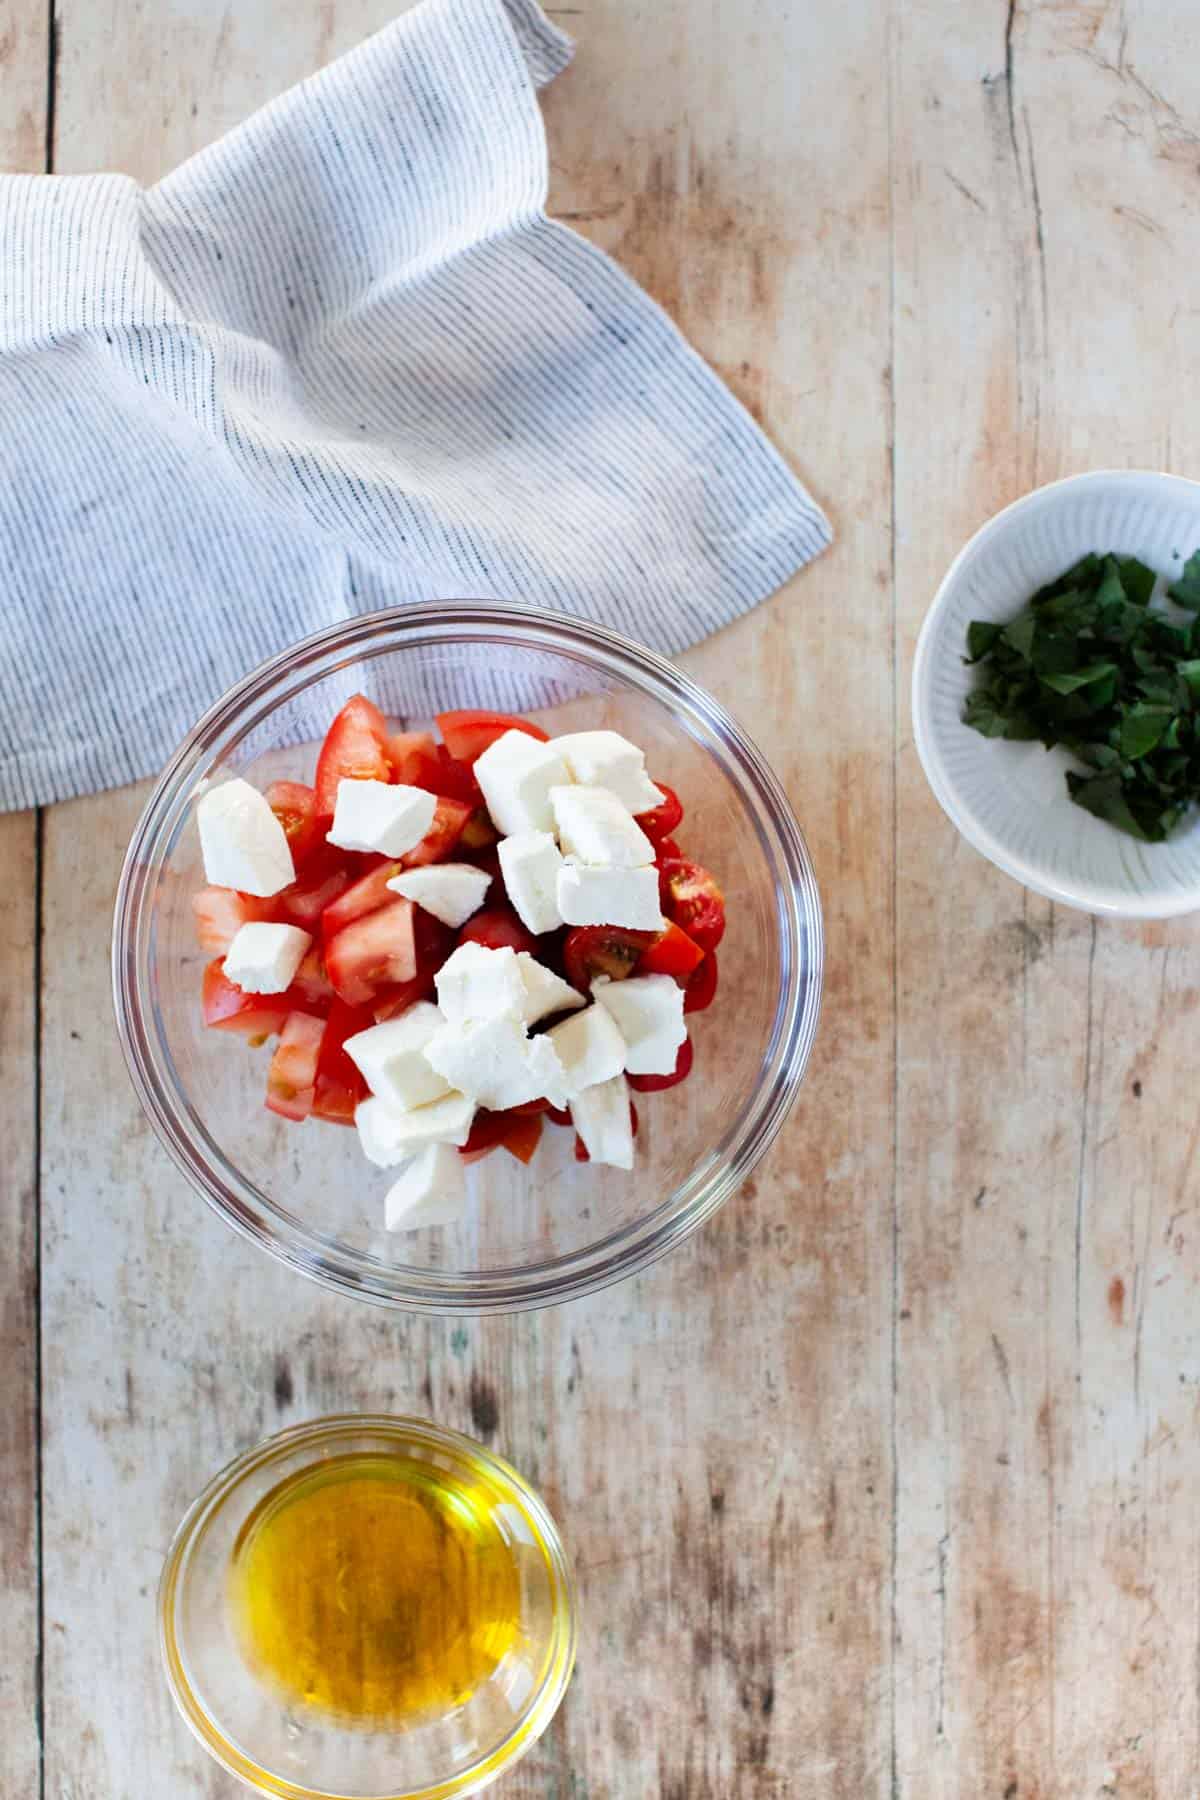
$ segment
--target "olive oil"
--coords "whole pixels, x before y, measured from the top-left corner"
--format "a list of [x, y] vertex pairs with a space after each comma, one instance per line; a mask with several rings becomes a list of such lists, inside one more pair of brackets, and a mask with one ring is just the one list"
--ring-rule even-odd
[[492, 1674], [518, 1634], [521, 1603], [520, 1573], [494, 1510], [499, 1498], [482, 1472], [477, 1479], [401, 1455], [348, 1452], [290, 1476], [260, 1502], [239, 1533], [231, 1564], [231, 1602], [245, 1656], [258, 1675], [288, 1701], [347, 1722], [406, 1724], [458, 1707]]

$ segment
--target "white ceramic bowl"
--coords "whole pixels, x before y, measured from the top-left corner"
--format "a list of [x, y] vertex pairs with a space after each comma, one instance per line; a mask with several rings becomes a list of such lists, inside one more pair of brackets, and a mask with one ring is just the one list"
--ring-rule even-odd
[[1162, 844], [1143, 844], [1088, 813], [1069, 799], [1064, 771], [1079, 765], [1063, 750], [985, 738], [962, 722], [963, 705], [979, 674], [963, 661], [970, 620], [1004, 621], [1015, 615], [1034, 593], [1089, 551], [1134, 555], [1171, 579], [1200, 543], [1200, 483], [1154, 472], [1099, 471], [1060, 481], [1031, 492], [994, 517], [970, 540], [948, 570], [922, 626], [914, 664], [912, 698], [915, 741], [927, 778], [942, 808], [973, 847], [1029, 888], [1049, 898], [1096, 914], [1145, 918], [1167, 917], [1200, 909], [1200, 809]]

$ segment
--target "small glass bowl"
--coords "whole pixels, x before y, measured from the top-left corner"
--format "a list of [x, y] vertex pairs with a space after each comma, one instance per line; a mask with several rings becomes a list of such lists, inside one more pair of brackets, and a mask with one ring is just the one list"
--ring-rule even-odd
[[[748, 1175], [777, 1133], [798, 1090], [813, 1043], [820, 1002], [823, 944], [816, 881], [801, 831], [778, 782], [755, 747], [720, 705], [663, 658], [585, 620], [492, 603], [452, 602], [410, 606], [355, 619], [307, 639], [250, 675], [202, 718], [167, 766], [134, 833], [121, 879], [114, 923], [113, 968], [117, 1024], [134, 1087], [165, 1148], [202, 1195], [237, 1229], [305, 1274], [370, 1301], [440, 1312], [512, 1310], [564, 1300], [628, 1275], [671, 1248], [713, 1213]], [[610, 726], [645, 748], [650, 773], [678, 790], [686, 811], [677, 835], [684, 853], [710, 868], [726, 894], [727, 930], [719, 952], [720, 986], [711, 1009], [688, 1018], [696, 1054], [691, 1078], [672, 1090], [638, 1096], [639, 1149], [633, 1173], [574, 1162], [571, 1132], [548, 1126], [527, 1169], [501, 1151], [473, 1166], [469, 1214], [458, 1225], [388, 1235], [381, 1219], [388, 1175], [367, 1164], [350, 1132], [315, 1121], [289, 1125], [262, 1106], [269, 1052], [203, 1027], [199, 990], [206, 957], [196, 947], [190, 898], [204, 883], [193, 801], [212, 777], [236, 773], [261, 786], [279, 777], [311, 781], [320, 737], [340, 706], [358, 688], [411, 728], [450, 708], [481, 706], [533, 714], [555, 732]]]
[[[558, 1531], [542, 1500], [509, 1465], [463, 1435], [424, 1421], [384, 1415], [326, 1417], [285, 1430], [235, 1459], [211, 1482], [185, 1515], [167, 1555], [159, 1590], [160, 1645], [172, 1697], [195, 1737], [222, 1766], [257, 1793], [293, 1800], [442, 1800], [481, 1791], [516, 1763], [546, 1730], [566, 1690], [576, 1656], [576, 1598], [572, 1574]], [[493, 1673], [468, 1699], [444, 1715], [404, 1728], [344, 1724], [293, 1708], [258, 1677], [244, 1657], [228, 1591], [231, 1562], [240, 1534], [256, 1508], [280, 1483], [331, 1458], [362, 1453], [404, 1456], [489, 1489], [492, 1517], [502, 1529], [517, 1566], [521, 1598], [517, 1635]]]

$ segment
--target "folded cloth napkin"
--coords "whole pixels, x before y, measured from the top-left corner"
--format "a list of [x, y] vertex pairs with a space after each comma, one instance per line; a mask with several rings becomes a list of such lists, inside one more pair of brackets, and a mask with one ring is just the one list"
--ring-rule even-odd
[[535, 90], [568, 62], [572, 46], [528, 0], [428, 0], [146, 191], [122, 176], [0, 179], [0, 529], [4, 571], [0, 608], [0, 811], [130, 782], [159, 768], [200, 712], [255, 664], [311, 631], [358, 613], [419, 598], [512, 597], [597, 620], [671, 653], [748, 611], [829, 542], [827, 521], [750, 419], [654, 303], [606, 256], [544, 214], [548, 155]]

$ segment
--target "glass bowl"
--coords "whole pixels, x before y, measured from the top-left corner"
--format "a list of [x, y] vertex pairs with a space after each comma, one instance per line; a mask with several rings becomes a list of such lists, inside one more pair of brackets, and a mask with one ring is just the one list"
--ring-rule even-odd
[[[202, 718], [164, 770], [131, 840], [117, 897], [113, 951], [115, 1016], [134, 1087], [166, 1149], [195, 1187], [235, 1227], [302, 1273], [370, 1301], [432, 1311], [514, 1310], [564, 1300], [626, 1276], [664, 1253], [710, 1216], [749, 1174], [781, 1126], [802, 1079], [818, 1022], [823, 948], [819, 898], [807, 847], [781, 787], [751, 742], [720, 705], [667, 661], [608, 630], [575, 618], [489, 602], [418, 604], [359, 618], [311, 637], [250, 674]], [[200, 981], [206, 958], [194, 941], [191, 896], [205, 883], [192, 804], [210, 777], [235, 772], [262, 786], [279, 776], [311, 781], [319, 738], [339, 707], [359, 688], [411, 728], [447, 708], [482, 706], [529, 713], [553, 731], [611, 726], [645, 749], [650, 773], [677, 789], [686, 811], [677, 835], [684, 852], [710, 868], [725, 892], [728, 924], [719, 954], [720, 986], [710, 1009], [689, 1018], [696, 1060], [691, 1077], [675, 1089], [637, 1096], [640, 1129], [633, 1173], [574, 1162], [571, 1132], [548, 1126], [528, 1168], [501, 1151], [473, 1166], [469, 1212], [459, 1224], [396, 1235], [383, 1229], [383, 1198], [390, 1176], [366, 1162], [351, 1132], [315, 1120], [291, 1125], [262, 1106], [269, 1047], [256, 1051], [201, 1022]]]
[[[293, 1800], [439, 1800], [480, 1791], [516, 1763], [545, 1731], [565, 1692], [573, 1668], [577, 1633], [574, 1582], [559, 1534], [541, 1499], [509, 1465], [466, 1437], [422, 1420], [368, 1415], [325, 1418], [290, 1428], [244, 1453], [217, 1475], [188, 1511], [168, 1552], [159, 1588], [160, 1645], [172, 1697], [193, 1734], [217, 1761], [256, 1792]], [[346, 1723], [293, 1704], [262, 1679], [244, 1653], [230, 1592], [233, 1561], [264, 1500], [289, 1478], [301, 1479], [337, 1457], [380, 1456], [413, 1458], [421, 1475], [463, 1484], [482, 1503], [512, 1558], [519, 1594], [513, 1638], [491, 1674], [459, 1705], [405, 1727]]]

